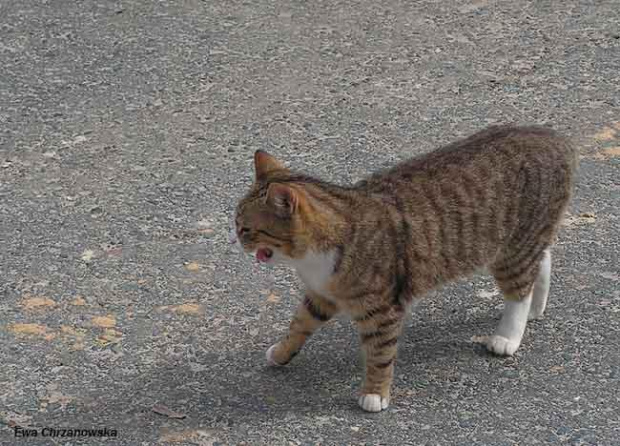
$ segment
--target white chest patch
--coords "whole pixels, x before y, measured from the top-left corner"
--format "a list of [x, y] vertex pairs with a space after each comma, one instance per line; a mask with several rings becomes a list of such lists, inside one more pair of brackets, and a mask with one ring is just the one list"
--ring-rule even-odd
[[336, 254], [333, 250], [329, 252], [322, 253], [308, 252], [305, 257], [301, 259], [293, 259], [289, 262], [296, 270], [301, 279], [308, 288], [318, 294], [328, 299], [333, 299], [329, 290], [329, 286], [336, 258]]

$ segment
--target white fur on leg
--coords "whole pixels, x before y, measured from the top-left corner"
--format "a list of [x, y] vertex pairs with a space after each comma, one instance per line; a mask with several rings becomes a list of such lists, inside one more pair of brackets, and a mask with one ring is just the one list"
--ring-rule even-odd
[[529, 313], [528, 320], [536, 319], [541, 317], [545, 311], [550, 285], [551, 263], [551, 258], [550, 251], [546, 250], [540, 265], [539, 273], [534, 286], [532, 298], [532, 302]]
[[359, 397], [358, 403], [361, 408], [366, 411], [371, 412], [379, 412], [382, 410], [387, 408], [389, 404], [389, 398], [383, 398], [378, 394], [364, 394]]
[[283, 365], [275, 361], [274, 356], [274, 351], [278, 344], [273, 344], [266, 352], [266, 356], [267, 364], [270, 366], [278, 367], [283, 366]]
[[527, 297], [521, 300], [512, 300], [506, 299], [504, 303], [504, 309], [500, 323], [494, 334], [486, 340], [486, 348], [495, 354], [512, 356], [516, 351], [520, 345], [526, 326], [532, 298], [532, 292]]

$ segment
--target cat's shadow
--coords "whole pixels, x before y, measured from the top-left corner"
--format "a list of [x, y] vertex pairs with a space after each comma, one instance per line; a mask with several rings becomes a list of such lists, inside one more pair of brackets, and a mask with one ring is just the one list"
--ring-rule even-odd
[[[184, 406], [189, 408], [189, 416], [211, 423], [237, 424], [246, 419], [282, 417], [288, 413], [316, 415], [345, 411], [359, 411], [354, 396], [358, 390], [363, 372], [357, 335], [349, 323], [339, 322], [315, 337], [288, 366], [276, 368], [268, 367], [265, 362], [264, 350], [238, 351], [228, 353], [196, 355], [191, 362], [180, 362], [160, 367], [150, 376], [144, 377], [143, 392], [151, 393], [174, 407]], [[484, 350], [471, 345], [470, 336], [491, 330], [497, 320], [491, 315], [476, 319], [466, 318], [460, 322], [457, 318], [449, 318], [443, 321], [426, 321], [404, 330], [398, 355], [397, 376], [424, 376], [425, 370], [432, 370], [442, 366], [447, 358], [458, 357], [459, 362], [491, 360]]]

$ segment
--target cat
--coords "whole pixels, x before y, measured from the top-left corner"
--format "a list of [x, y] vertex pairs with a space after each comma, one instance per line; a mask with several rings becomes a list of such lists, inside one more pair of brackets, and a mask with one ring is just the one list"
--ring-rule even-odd
[[398, 340], [406, 311], [413, 302], [439, 286], [484, 269], [492, 274], [504, 297], [504, 311], [494, 335], [481, 338], [489, 351], [498, 355], [513, 355], [519, 346], [528, 320], [539, 318], [545, 310], [550, 284], [551, 255], [550, 251], [573, 191], [578, 156], [574, 145], [551, 129], [538, 127], [494, 126], [432, 152], [404, 161], [390, 169], [378, 172], [351, 186], [339, 186], [290, 170], [268, 153], [258, 150], [254, 155], [255, 180], [249, 192], [238, 202], [232, 239], [260, 262], [268, 264], [283, 263], [294, 267], [306, 287], [305, 297], [296, 310], [287, 335], [267, 350], [267, 363], [273, 366], [284, 366], [295, 356], [313, 333], [338, 313], [347, 313], [358, 328], [365, 360], [365, 378], [358, 401], [364, 411], [377, 412], [388, 407]]

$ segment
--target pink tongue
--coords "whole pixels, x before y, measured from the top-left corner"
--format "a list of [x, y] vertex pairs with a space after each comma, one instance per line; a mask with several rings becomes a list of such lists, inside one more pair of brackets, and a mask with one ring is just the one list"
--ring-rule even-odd
[[260, 262], [267, 262], [271, 258], [272, 252], [268, 249], [264, 248], [260, 248], [262, 249], [257, 250], [256, 255], [257, 260]]

